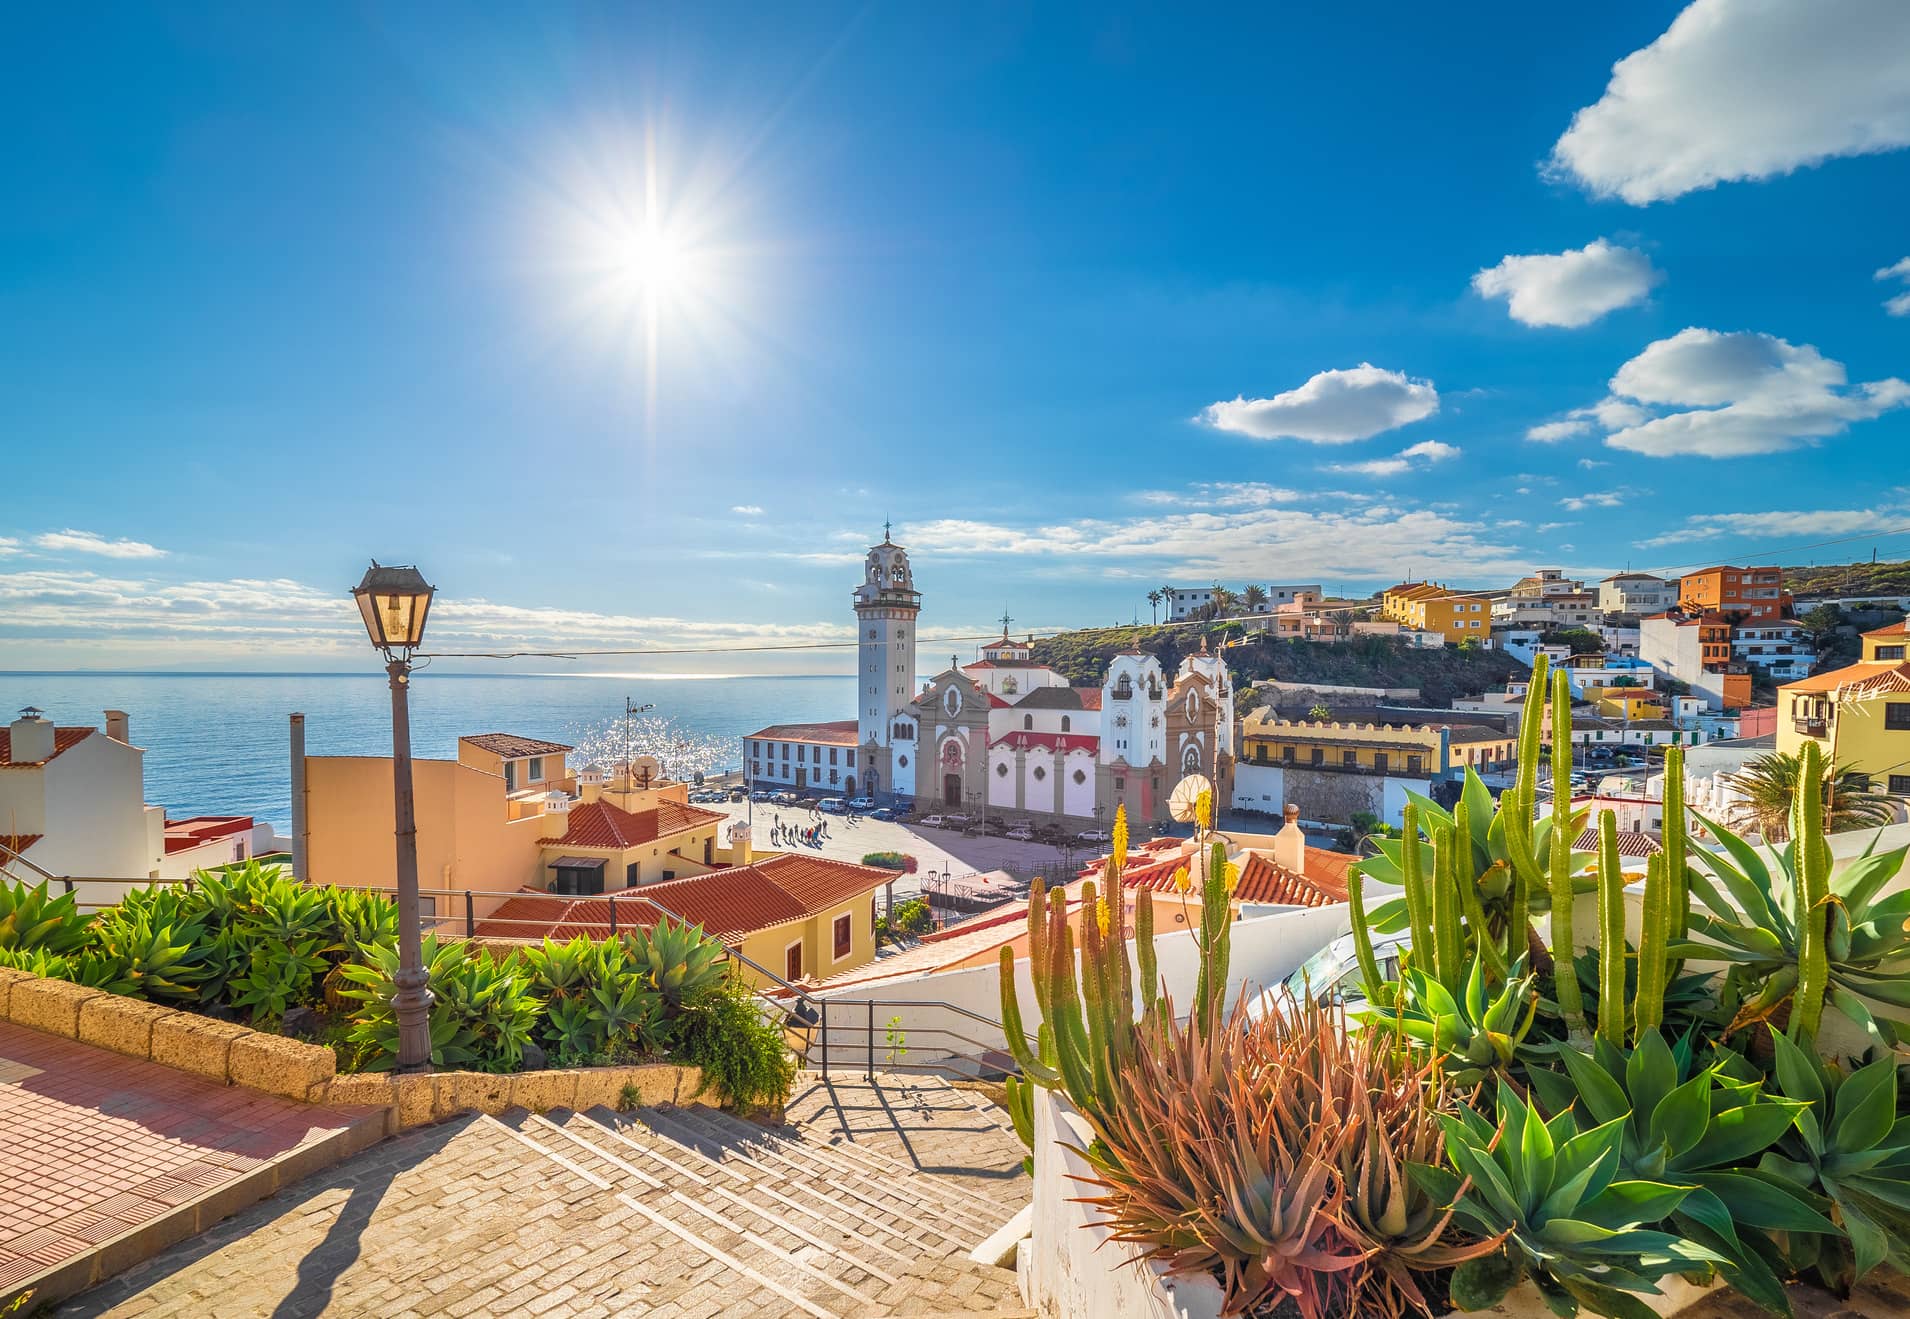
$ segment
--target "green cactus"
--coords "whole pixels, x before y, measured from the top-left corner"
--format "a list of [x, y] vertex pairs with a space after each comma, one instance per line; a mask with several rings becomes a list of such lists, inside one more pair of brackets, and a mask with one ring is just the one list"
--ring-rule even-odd
[[1814, 1039], [1820, 1024], [1829, 975], [1827, 928], [1833, 913], [1830, 886], [1831, 855], [1825, 837], [1823, 794], [1818, 788], [1824, 773], [1821, 750], [1817, 742], [1806, 739], [1801, 752], [1798, 777], [1799, 787], [1794, 800], [1792, 833], [1795, 863], [1797, 938], [1797, 979], [1788, 1029], [1791, 1040], [1800, 1044]]
[[1663, 817], [1662, 823], [1667, 901], [1672, 939], [1683, 939], [1687, 936], [1690, 899], [1687, 864], [1688, 824], [1684, 792], [1684, 747], [1675, 745], [1667, 749], [1664, 762]]
[[1423, 857], [1420, 846], [1420, 829], [1417, 805], [1409, 801], [1403, 812], [1402, 845], [1400, 861], [1401, 880], [1414, 959], [1432, 965], [1435, 948], [1432, 932], [1431, 892], [1424, 875]]
[[1624, 1048], [1626, 1031], [1624, 895], [1625, 877], [1619, 862], [1615, 814], [1607, 809], [1599, 814], [1598, 910], [1599, 914], [1599, 1009], [1598, 1034], [1616, 1048]]
[[1633, 1007], [1636, 1038], [1640, 1041], [1661, 1029], [1668, 974], [1666, 951], [1668, 937], [1672, 934], [1667, 858], [1661, 853], [1649, 857], [1643, 899], [1638, 957], [1636, 998]]
[[1573, 917], [1575, 893], [1571, 855], [1570, 708], [1571, 701], [1568, 675], [1561, 669], [1552, 674], [1551, 760], [1554, 778], [1548, 883], [1550, 895], [1550, 939], [1555, 965], [1555, 995], [1568, 1027], [1576, 1037], [1584, 1037], [1587, 1033], [1582, 994], [1571, 968], [1576, 952]]
[[1154, 922], [1151, 890], [1143, 887], [1136, 891], [1135, 922], [1135, 942], [1138, 962], [1139, 990], [1143, 1020], [1151, 1020], [1158, 1015], [1160, 999], [1160, 984], [1154, 940]]
[[1231, 926], [1231, 897], [1226, 874], [1227, 861], [1224, 843], [1212, 843], [1203, 890], [1199, 946], [1201, 955], [1197, 981], [1195, 1015], [1201, 1037], [1210, 1042], [1217, 1037], [1228, 980]]
[[1360, 865], [1356, 863], [1348, 869], [1348, 905], [1357, 962], [1361, 973], [1364, 995], [1368, 1002], [1379, 1001], [1382, 981], [1374, 951], [1367, 919], [1364, 896], [1364, 878]]

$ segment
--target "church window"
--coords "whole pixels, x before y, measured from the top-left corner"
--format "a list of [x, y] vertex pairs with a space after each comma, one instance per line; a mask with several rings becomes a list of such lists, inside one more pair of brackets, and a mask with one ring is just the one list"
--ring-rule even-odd
[[1036, 766], [1032, 771], [1034, 779], [1038, 782], [1044, 780], [1046, 776], [1046, 771], [1044, 767]]
[[869, 632], [869, 637], [871, 640], [876, 639], [877, 635], [876, 629], [871, 628]]
[[1117, 683], [1114, 692], [1115, 700], [1127, 700], [1132, 698], [1134, 694], [1134, 689], [1130, 680], [1127, 675], [1123, 675]]
[[905, 641], [907, 636], [906, 630], [898, 630], [896, 637], [897, 641]]
[[1086, 776], [1084, 770], [1078, 769], [1074, 771], [1072, 778], [1076, 785], [1080, 785], [1086, 783]]
[[1008, 773], [1008, 765], [1004, 762], [998, 762], [996, 766], [996, 772], [999, 777], [1005, 778]]
[[909, 762], [906, 754], [897, 756], [897, 763], [900, 768], [906, 768]]
[[1118, 792], [1125, 790], [1125, 779], [1117, 776], [1113, 781], [1114, 790]]
[[1031, 714], [1024, 716], [1024, 731], [1031, 731], [1033, 728], [1033, 719]]
[[1061, 732], [1066, 733], [1071, 731], [1071, 717], [1064, 714], [1061, 718], [1060, 725]]

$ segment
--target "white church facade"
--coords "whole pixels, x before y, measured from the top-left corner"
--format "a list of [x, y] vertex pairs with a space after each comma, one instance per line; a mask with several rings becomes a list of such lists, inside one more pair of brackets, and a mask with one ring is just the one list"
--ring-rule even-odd
[[1107, 823], [1122, 804], [1134, 821], [1165, 821], [1171, 787], [1190, 772], [1213, 779], [1221, 800], [1228, 800], [1236, 751], [1233, 684], [1221, 657], [1205, 651], [1185, 657], [1170, 680], [1156, 656], [1139, 650], [1115, 655], [1099, 685], [1072, 685], [1062, 673], [1034, 659], [1032, 640], [1015, 640], [1004, 618], [1002, 637], [982, 647], [978, 659], [964, 665], [956, 655], [919, 690], [915, 686], [915, 648], [921, 603], [906, 550], [886, 536], [866, 556], [864, 580], [852, 594], [858, 629], [857, 718], [825, 724], [771, 726], [745, 739], [745, 767], [753, 783], [874, 798], [974, 815]]

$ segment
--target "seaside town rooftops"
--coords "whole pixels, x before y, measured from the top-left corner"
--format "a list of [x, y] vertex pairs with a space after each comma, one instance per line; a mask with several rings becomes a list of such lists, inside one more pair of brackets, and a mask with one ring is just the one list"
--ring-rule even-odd
[[649, 884], [603, 897], [577, 898], [530, 893], [513, 896], [476, 926], [478, 938], [532, 940], [550, 937], [565, 939], [581, 934], [594, 938], [608, 937], [611, 927], [611, 896], [615, 896], [616, 927], [651, 926], [668, 916], [701, 926], [705, 933], [733, 946], [752, 933], [819, 914], [893, 881], [894, 872], [821, 857], [774, 855], [747, 866], [717, 869], [701, 875]]
[[846, 746], [855, 746], [858, 740], [858, 723], [854, 720], [771, 725], [747, 736], [752, 740], [784, 741]]
[[497, 755], [505, 759], [511, 759], [567, 753], [574, 748], [568, 745], [504, 733], [487, 733], [462, 737], [460, 741]]
[[166, 820], [164, 827], [164, 851], [168, 854], [193, 849], [219, 838], [249, 833], [253, 826], [253, 816], [196, 816], [180, 820]]
[[43, 759], [28, 761], [14, 760], [12, 753], [11, 731], [0, 725], [0, 768], [13, 767], [24, 768], [41, 766], [56, 758], [98, 730], [89, 726], [77, 727], [57, 727], [54, 731], [54, 744], [52, 755]]
[[553, 814], [545, 818], [566, 821], [566, 831], [557, 838], [543, 840], [546, 846], [625, 849], [718, 823], [727, 818], [722, 814], [665, 798], [652, 809], [634, 813], [602, 800], [577, 805], [561, 815]]
[[1864, 632], [1863, 637], [1887, 637], [1910, 636], [1910, 617], [1897, 622]]
[[1860, 695], [1910, 692], [1910, 661], [1872, 661], [1857, 663], [1785, 684], [1780, 689], [1789, 692], [1819, 693], [1844, 692]]

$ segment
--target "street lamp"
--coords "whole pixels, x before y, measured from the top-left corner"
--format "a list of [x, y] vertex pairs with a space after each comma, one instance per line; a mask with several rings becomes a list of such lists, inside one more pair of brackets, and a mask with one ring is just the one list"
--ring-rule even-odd
[[421, 642], [434, 590], [414, 566], [381, 566], [374, 560], [354, 594], [372, 643], [385, 656], [391, 694], [399, 959], [393, 1004], [399, 1032], [398, 1072], [429, 1071], [432, 1062], [429, 1020], [432, 998], [422, 963], [416, 829], [408, 709], [408, 690], [413, 654]]

